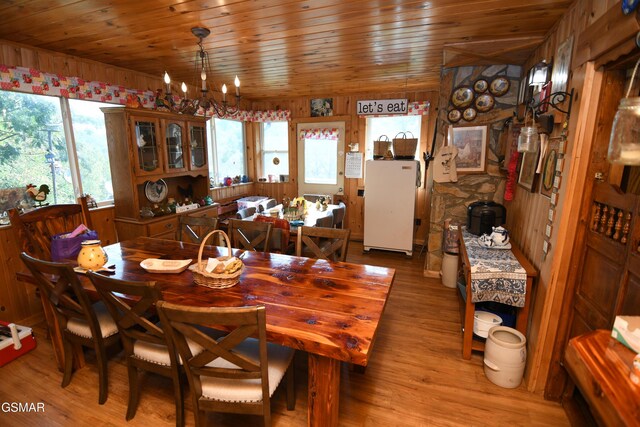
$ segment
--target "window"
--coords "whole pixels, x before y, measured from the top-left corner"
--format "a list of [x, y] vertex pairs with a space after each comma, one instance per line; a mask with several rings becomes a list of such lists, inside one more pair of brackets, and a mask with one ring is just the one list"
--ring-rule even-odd
[[[367, 129], [365, 158], [368, 160], [373, 159], [373, 141], [378, 140], [381, 135], [386, 135], [391, 141], [400, 132], [405, 132], [410, 131], [418, 140], [420, 136], [422, 115], [409, 115], [407, 116], [373, 117], [367, 118], [366, 129]], [[417, 144], [416, 159], [419, 159], [418, 152], [420, 144]], [[408, 133], [407, 137], [411, 137]]]
[[261, 124], [262, 142], [262, 176], [266, 177], [273, 174], [277, 177], [282, 174], [289, 175], [288, 138], [288, 122], [266, 122]]
[[106, 136], [104, 115], [100, 109], [101, 107], [114, 105], [81, 100], [69, 99], [69, 104], [73, 126], [74, 139], [83, 193], [88, 193], [98, 202], [113, 201], [113, 190], [109, 163], [108, 148]]
[[233, 178], [237, 176], [241, 177], [246, 174], [244, 123], [237, 121], [214, 118], [211, 121], [212, 130], [210, 133], [212, 139], [211, 144], [213, 162], [210, 162], [211, 166], [210, 172], [212, 179], [216, 186], [224, 186], [224, 178], [228, 177]]
[[[46, 202], [51, 204], [74, 203], [83, 191], [90, 193], [99, 201], [112, 201], [113, 197], [103, 118], [95, 115], [99, 107], [108, 104], [74, 101], [72, 108], [68, 99], [5, 91], [0, 91], [0, 194], [0, 211], [8, 210], [19, 204], [33, 203], [25, 191], [27, 183], [35, 185], [39, 192], [44, 192], [44, 186], [49, 187]], [[73, 133], [76, 133], [77, 153], [73, 141]], [[77, 130], [72, 121], [75, 113]], [[70, 109], [72, 114], [62, 114]], [[70, 135], [66, 136], [65, 129]]]
[[337, 162], [338, 157], [337, 153], [338, 139], [314, 139], [306, 138], [304, 141], [304, 172], [304, 182], [308, 184], [324, 184], [333, 185], [337, 184], [338, 173]]

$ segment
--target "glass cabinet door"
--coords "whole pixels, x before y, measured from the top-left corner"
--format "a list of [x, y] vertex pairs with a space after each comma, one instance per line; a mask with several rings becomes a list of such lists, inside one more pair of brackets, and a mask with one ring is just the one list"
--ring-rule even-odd
[[166, 156], [167, 160], [166, 165], [166, 171], [171, 172], [183, 170], [186, 170], [186, 163], [184, 146], [183, 125], [179, 123], [172, 122], [168, 122], [165, 129], [166, 149]]
[[206, 139], [205, 124], [201, 123], [189, 123], [189, 140], [190, 162], [190, 170], [207, 169], [207, 150]]
[[140, 118], [132, 117], [132, 133], [134, 146], [136, 175], [150, 175], [162, 172], [161, 152], [158, 143], [158, 134], [159, 124], [158, 120], [149, 118]]

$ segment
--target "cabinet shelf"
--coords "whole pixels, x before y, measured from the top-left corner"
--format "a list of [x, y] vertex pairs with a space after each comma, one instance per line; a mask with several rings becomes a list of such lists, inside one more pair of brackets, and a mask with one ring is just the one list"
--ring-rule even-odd
[[[101, 108], [104, 114], [109, 148], [110, 165], [114, 191], [116, 226], [120, 240], [141, 236], [157, 235], [158, 230], [148, 225], [161, 222], [169, 228], [162, 230], [161, 236], [165, 238], [175, 233], [172, 223], [179, 217], [168, 215], [149, 219], [140, 217], [140, 209], [154, 205], [145, 196], [144, 188], [147, 181], [165, 180], [168, 188], [167, 198], [171, 197], [181, 203], [184, 199], [184, 189], [192, 188], [192, 199], [209, 196], [209, 179], [208, 170], [205, 119], [149, 110], [124, 108]], [[140, 141], [144, 141], [145, 145], [139, 146]]]

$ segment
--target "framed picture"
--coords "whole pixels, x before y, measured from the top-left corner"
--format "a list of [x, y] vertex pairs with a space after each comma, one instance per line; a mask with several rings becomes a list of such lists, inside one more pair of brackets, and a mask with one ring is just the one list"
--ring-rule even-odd
[[488, 132], [487, 131], [487, 126], [473, 126], [469, 127], [453, 127], [453, 140], [452, 144], [458, 149], [458, 155], [456, 159], [457, 173], [481, 173], [485, 171], [485, 165], [487, 141]]
[[315, 99], [311, 99], [310, 104], [311, 113], [311, 117], [315, 117], [332, 116], [333, 114], [333, 102], [332, 98], [319, 98]]
[[559, 148], [560, 138], [549, 138], [548, 146], [542, 163], [541, 187], [540, 191], [542, 195], [550, 198], [552, 193], [557, 161], [559, 156]]
[[521, 166], [518, 180], [518, 184], [526, 189], [531, 192], [533, 192], [535, 188], [536, 180], [536, 169], [538, 157], [539, 152], [532, 153], [526, 152], [523, 153]]
[[572, 53], [573, 41], [573, 34], [569, 38], [559, 45], [557, 50], [552, 73], [551, 80], [554, 84], [554, 90], [557, 92], [566, 92], [567, 84], [568, 79]]

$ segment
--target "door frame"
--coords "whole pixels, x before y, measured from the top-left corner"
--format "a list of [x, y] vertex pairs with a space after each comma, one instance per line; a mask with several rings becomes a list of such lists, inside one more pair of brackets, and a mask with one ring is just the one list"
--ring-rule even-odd
[[296, 193], [298, 188], [298, 183], [301, 178], [298, 167], [299, 156], [298, 147], [297, 125], [303, 123], [319, 123], [317, 124], [332, 122], [344, 122], [345, 153], [351, 138], [351, 123], [352, 117], [348, 115], [340, 115], [338, 116], [329, 116], [315, 117], [297, 118], [291, 119], [289, 131], [290, 149], [295, 150], [295, 162], [290, 155], [290, 180], [295, 183]]

